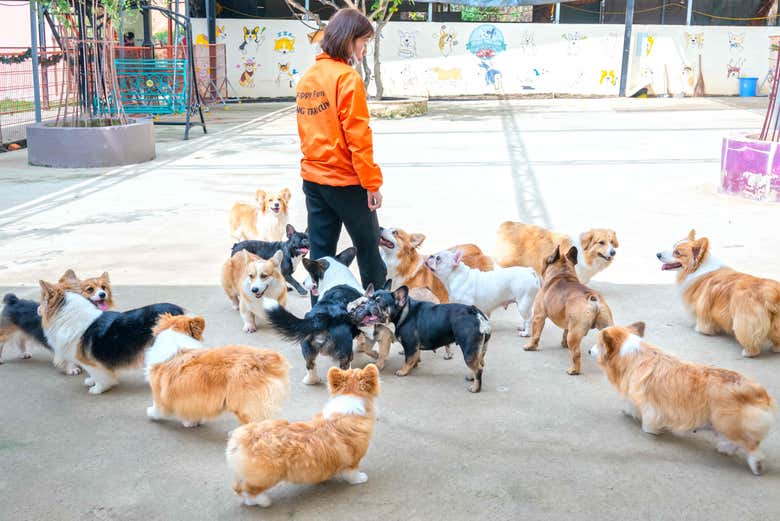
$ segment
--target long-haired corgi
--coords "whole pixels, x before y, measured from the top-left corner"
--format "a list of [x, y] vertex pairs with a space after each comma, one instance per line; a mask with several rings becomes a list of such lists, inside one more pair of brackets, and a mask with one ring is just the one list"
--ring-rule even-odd
[[538, 226], [516, 222], [507, 221], [500, 225], [497, 232], [497, 240], [494, 257], [498, 265], [503, 267], [516, 266], [530, 266], [541, 276], [547, 258], [556, 247], [560, 247], [561, 251], [568, 251], [571, 246], [577, 247], [578, 254], [576, 272], [581, 283], [587, 284], [593, 276], [607, 268], [614, 259], [619, 245], [615, 231], [608, 229], [591, 229], [575, 235], [568, 235], [551, 231]]
[[202, 317], [176, 316], [162, 314], [154, 328], [155, 342], [145, 355], [146, 374], [152, 390], [153, 402], [147, 410], [148, 417], [155, 420], [171, 417], [179, 419], [185, 427], [193, 427], [227, 412], [233, 413], [242, 424], [271, 418], [279, 409], [288, 392], [289, 384], [289, 363], [279, 352], [238, 345], [204, 349], [201, 343], [205, 322]]
[[731, 455], [740, 449], [746, 453], [748, 463], [754, 474], [761, 474], [763, 467], [763, 456], [758, 447], [774, 422], [775, 402], [763, 386], [734, 371], [685, 362], [680, 360], [645, 342], [642, 338], [646, 326], [640, 322], [627, 327], [612, 326], [603, 330], [598, 334], [598, 343], [590, 351], [604, 369], [607, 377], [621, 396], [627, 400], [625, 412], [640, 421], [644, 432], [658, 434], [664, 430], [676, 431], [711, 430], [718, 436], [718, 452]]
[[696, 320], [695, 331], [705, 335], [724, 333], [733, 335], [743, 348], [742, 355], [746, 357], [754, 357], [760, 354], [762, 347], [769, 345], [774, 352], [780, 352], [780, 282], [756, 277], [733, 270], [710, 254], [708, 238], [696, 238], [694, 229], [687, 237], [675, 243], [672, 250], [658, 253], [657, 257], [662, 263], [662, 270], [678, 271], [677, 280], [680, 287], [684, 305]]
[[543, 280], [541, 290], [537, 295], [533, 305], [532, 336], [530, 341], [523, 349], [536, 352], [545, 322], [548, 318], [556, 325], [564, 330], [560, 346], [570, 349], [572, 360], [572, 367], [566, 371], [570, 375], [578, 375], [581, 369], [581, 359], [580, 342], [593, 328], [600, 329], [614, 325], [611, 310], [602, 296], [579, 281], [575, 271], [577, 259], [577, 250], [572, 245], [566, 255], [561, 255], [560, 248], [556, 247], [553, 255], [548, 258], [542, 274]]
[[[407, 286], [410, 290], [416, 288], [428, 288], [436, 297], [439, 303], [448, 303], [449, 297], [445, 285], [427, 269], [424, 262], [425, 256], [419, 253], [419, 248], [427, 237], [421, 233], [414, 233], [410, 234], [399, 228], [381, 228], [379, 241], [380, 253], [387, 267], [387, 278], [392, 281], [392, 288], [396, 289], [402, 286]], [[461, 251], [462, 259], [467, 266], [479, 269], [483, 271], [490, 271], [493, 267], [493, 260], [487, 256], [474, 244], [464, 244], [452, 247], [450, 251]]]
[[[20, 358], [25, 359], [31, 358], [30, 350], [34, 345], [52, 351], [45, 337], [41, 324], [41, 319], [37, 312], [39, 304], [35, 301], [19, 298], [10, 292], [3, 297], [3, 309], [0, 313], [0, 357], [5, 345], [16, 344], [20, 351]], [[114, 308], [113, 294], [107, 271], [98, 277], [80, 280], [72, 269], [68, 269], [62, 276], [59, 281], [90, 300], [97, 308], [105, 311]], [[81, 369], [76, 365], [70, 362], [64, 362], [56, 367], [62, 372], [69, 375], [77, 375], [81, 373]]]
[[99, 394], [118, 384], [115, 371], [119, 369], [134, 367], [141, 364], [144, 350], [150, 346], [153, 340], [152, 330], [160, 314], [167, 313], [180, 316], [184, 311], [178, 306], [166, 303], [150, 305], [125, 312], [103, 311], [96, 308], [88, 299], [77, 293], [70, 291], [68, 284], [56, 284], [40, 281], [41, 291], [41, 303], [38, 309], [44, 334], [54, 353], [55, 364], [70, 362], [80, 365], [90, 376], [84, 380], [91, 394]]
[[265, 260], [245, 250], [241, 250], [234, 255], [224, 263], [222, 271], [222, 285], [235, 310], [239, 310], [244, 322], [243, 330], [248, 333], [254, 333], [257, 328], [257, 319], [264, 317], [263, 304], [263, 298], [269, 298], [278, 301], [283, 307], [287, 302], [287, 287], [284, 277], [281, 272], [281, 266], [283, 259], [283, 251], [277, 251], [272, 258]]
[[370, 363], [363, 369], [341, 370], [333, 366], [328, 373], [328, 383], [331, 397], [323, 410], [310, 421], [291, 423], [286, 420], [270, 420], [244, 425], [231, 432], [226, 449], [227, 464], [234, 478], [233, 487], [237, 495], [243, 497], [245, 505], [270, 506], [271, 500], [264, 492], [282, 481], [300, 484], [317, 484], [338, 475], [352, 485], [367, 482], [367, 475], [358, 469], [361, 460], [367, 452], [375, 422], [374, 402], [380, 391], [379, 373], [377, 367]]
[[282, 241], [285, 236], [285, 230], [289, 220], [288, 204], [291, 198], [291, 192], [287, 187], [276, 193], [269, 193], [263, 190], [257, 190], [255, 196], [257, 205], [236, 202], [231, 209], [229, 217], [231, 234], [237, 241], [251, 240], [274, 241]]

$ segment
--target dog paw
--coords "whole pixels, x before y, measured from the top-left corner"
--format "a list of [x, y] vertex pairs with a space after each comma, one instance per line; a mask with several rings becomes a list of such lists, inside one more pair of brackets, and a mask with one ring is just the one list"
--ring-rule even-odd
[[186, 428], [193, 428], [197, 427], [201, 425], [201, 423], [197, 421], [181, 421], [182, 425]]
[[237, 304], [231, 304], [231, 308], [235, 311], [238, 311], [239, 309], [239, 305]]
[[95, 385], [95, 381], [93, 377], [88, 377], [83, 381], [84, 385], [88, 387], [93, 387], [91, 386]]
[[66, 375], [71, 376], [76, 376], [82, 373], [82, 369], [78, 366], [74, 365], [70, 364], [72, 365], [67, 366], [65, 372]]
[[249, 324], [244, 324], [243, 331], [247, 333], [253, 333], [257, 331], [257, 329], [255, 325]]
[[747, 350], [743, 349], [741, 353], [742, 357], [749, 358], [753, 358], [758, 356], [760, 352], [752, 353], [748, 352]]
[[517, 332], [518, 336], [522, 337], [526, 337], [526, 338], [531, 336], [529, 330], [525, 328], [517, 328]]
[[407, 376], [408, 372], [404, 372], [403, 370], [398, 370], [394, 373], [396, 376], [403, 377]]
[[298, 290], [297, 292], [300, 296], [304, 297], [308, 296], [308, 292], [304, 289], [305, 290]]
[[731, 442], [726, 440], [722, 440], [717, 443], [716, 449], [719, 453], [723, 455], [730, 456], [734, 455], [738, 451], [738, 446]]
[[322, 383], [322, 381], [320, 377], [315, 374], [306, 373], [308, 374], [303, 378], [302, 383], [306, 385], [316, 385]]
[[19, 356], [20, 359], [28, 359], [32, 358], [32, 355], [29, 353], [21, 353]]
[[764, 469], [763, 456], [758, 456], [754, 454], [750, 454], [748, 457], [748, 463], [750, 468], [754, 475], [759, 475], [763, 474]]
[[101, 394], [106, 391], [110, 388], [96, 383], [96, 384], [89, 388], [88, 392], [91, 394], [96, 395]]
[[243, 504], [246, 506], [259, 506], [265, 508], [269, 507], [271, 504], [271, 500], [265, 493], [261, 493], [255, 496], [252, 496], [244, 492], [243, 497], [244, 497]]
[[366, 473], [362, 472], [356, 472], [351, 474], [345, 477], [348, 483], [353, 485], [360, 484], [364, 483], [368, 481], [368, 477]]
[[147, 407], [146, 412], [148, 418], [152, 420], [156, 421], [161, 419], [161, 417], [158, 410], [157, 410], [156, 406], [152, 405], [153, 406]]
[[532, 344], [528, 343], [530, 344], [527, 344], [522, 348], [526, 351], [535, 351], [538, 349], [538, 345]]
[[571, 368], [566, 371], [568, 375], [579, 375], [580, 373], [580, 371], [576, 369], [572, 368]]

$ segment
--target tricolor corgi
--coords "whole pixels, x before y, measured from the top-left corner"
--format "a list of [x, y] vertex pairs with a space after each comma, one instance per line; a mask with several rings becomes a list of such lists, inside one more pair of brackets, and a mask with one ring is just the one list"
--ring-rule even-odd
[[152, 344], [153, 338], [152, 330], [161, 314], [166, 313], [180, 315], [184, 313], [181, 307], [168, 303], [150, 305], [125, 312], [103, 311], [98, 309], [86, 298], [69, 290], [68, 284], [56, 284], [40, 281], [41, 293], [41, 303], [38, 309], [45, 338], [54, 351], [55, 366], [69, 361], [80, 365], [89, 375], [84, 382], [91, 394], [101, 394], [118, 383], [115, 372], [120, 369], [141, 366], [144, 351]]
[[379, 372], [372, 363], [361, 369], [341, 370], [333, 366], [328, 373], [328, 383], [331, 397], [321, 413], [316, 414], [311, 421], [291, 423], [286, 420], [270, 420], [244, 425], [231, 432], [226, 449], [227, 464], [234, 478], [233, 489], [242, 498], [245, 505], [270, 506], [271, 501], [265, 492], [282, 481], [299, 484], [317, 484], [338, 475], [352, 485], [367, 482], [367, 475], [359, 470], [359, 464], [367, 452], [374, 428], [376, 416], [374, 402], [380, 391]]
[[663, 263], [662, 270], [678, 271], [677, 280], [682, 292], [683, 302], [696, 321], [695, 330], [704, 335], [723, 333], [734, 336], [743, 348], [742, 355], [746, 357], [754, 357], [759, 355], [763, 347], [768, 345], [774, 352], [780, 352], [780, 281], [755, 277], [731, 269], [711, 254], [708, 238], [695, 238], [695, 230], [691, 230], [687, 237], [675, 243], [672, 250], [658, 253], [657, 258]]
[[740, 450], [746, 454], [749, 467], [755, 475], [763, 472], [763, 456], [759, 447], [775, 420], [775, 402], [763, 386], [734, 371], [681, 361], [642, 340], [645, 324], [640, 322], [627, 327], [612, 326], [600, 331], [597, 343], [590, 351], [605, 371], [607, 377], [626, 401], [624, 412], [640, 421], [644, 432], [655, 435], [667, 430], [679, 432], [699, 430], [712, 430], [718, 438], [718, 452], [730, 455]]
[[145, 355], [146, 376], [152, 390], [153, 402], [147, 410], [148, 418], [155, 420], [171, 417], [180, 420], [185, 427], [193, 427], [215, 418], [225, 412], [233, 413], [242, 424], [271, 418], [279, 409], [288, 392], [289, 384], [288, 376], [289, 364], [281, 354], [275, 351], [247, 346], [233, 345], [214, 348], [203, 348], [201, 343], [205, 322], [202, 317], [176, 316], [163, 313], [154, 329], [155, 342]]

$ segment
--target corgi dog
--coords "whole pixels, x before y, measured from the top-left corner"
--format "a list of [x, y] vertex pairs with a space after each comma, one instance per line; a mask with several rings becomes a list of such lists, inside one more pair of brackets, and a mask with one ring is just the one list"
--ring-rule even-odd
[[317, 484], [338, 475], [352, 485], [367, 482], [367, 475], [359, 470], [360, 462], [368, 450], [376, 419], [374, 401], [380, 392], [379, 371], [372, 363], [361, 369], [342, 370], [332, 366], [328, 373], [328, 384], [331, 397], [322, 411], [308, 421], [291, 423], [286, 420], [268, 420], [241, 426], [231, 432], [226, 449], [227, 464], [233, 476], [233, 490], [242, 498], [245, 505], [270, 506], [271, 502], [266, 491], [282, 481], [299, 484]]
[[[31, 359], [30, 346], [37, 346], [52, 351], [45, 337], [41, 324], [41, 319], [37, 312], [39, 304], [35, 301], [19, 298], [10, 292], [3, 297], [3, 309], [0, 313], [0, 356], [5, 345], [16, 344], [20, 350], [20, 359]], [[68, 269], [59, 280], [59, 284], [64, 284], [88, 299], [99, 309], [103, 311], [113, 309], [114, 303], [110, 280], [107, 271], [98, 277], [80, 280], [72, 269]], [[74, 363], [62, 361], [61, 365], [55, 365], [60, 371], [68, 375], [77, 375], [81, 373], [80, 367]]]
[[[450, 300], [445, 286], [425, 265], [425, 255], [421, 255], [418, 250], [427, 237], [421, 233], [414, 233], [410, 234], [399, 228], [380, 228], [379, 249], [387, 268], [387, 278], [392, 281], [392, 288], [396, 289], [402, 286], [406, 286], [410, 289], [419, 288], [428, 288], [436, 297], [439, 303], [446, 303]], [[478, 268], [483, 271], [489, 271], [493, 266], [492, 259], [485, 255], [475, 244], [463, 244], [450, 249], [461, 251], [463, 262], [470, 267]]]
[[551, 231], [538, 226], [516, 222], [506, 221], [498, 227], [495, 254], [496, 263], [501, 267], [517, 266], [530, 266], [541, 276], [546, 260], [558, 245], [566, 253], [572, 245], [576, 247], [578, 254], [576, 268], [576, 273], [581, 283], [587, 284], [594, 276], [608, 267], [614, 259], [619, 245], [615, 231], [608, 229], [591, 229], [575, 235], [568, 235]]
[[286, 226], [289, 220], [289, 202], [291, 198], [291, 192], [287, 187], [276, 193], [269, 193], [263, 190], [257, 190], [255, 196], [257, 206], [238, 202], [231, 208], [229, 216], [231, 234], [237, 241], [252, 240], [259, 240], [272, 242], [281, 241], [285, 238]]
[[775, 420], [775, 402], [763, 386], [734, 371], [696, 364], [682, 361], [643, 341], [645, 325], [640, 322], [627, 327], [610, 326], [599, 333], [597, 344], [589, 350], [604, 370], [608, 379], [626, 401], [624, 412], [640, 421], [644, 432], [655, 435], [665, 430], [676, 431], [712, 430], [718, 438], [717, 451], [729, 455], [744, 450], [751, 471], [757, 475], [762, 474], [764, 458], [759, 447]]
[[502, 268], [485, 272], [466, 266], [462, 261], [462, 253], [445, 250], [426, 258], [425, 264], [442, 282], [448, 290], [450, 302], [474, 306], [488, 316], [499, 307], [507, 308], [511, 303], [516, 303], [522, 319], [518, 332], [519, 336], [529, 336], [532, 306], [541, 285], [541, 280], [531, 268], [523, 267]]
[[202, 317], [178, 316], [162, 314], [153, 330], [156, 340], [145, 356], [146, 377], [152, 389], [153, 403], [147, 410], [147, 416], [154, 421], [170, 417], [180, 420], [185, 427], [195, 427], [226, 412], [234, 413], [241, 424], [268, 419], [278, 412], [289, 391], [289, 363], [280, 353], [270, 350], [238, 345], [204, 349], [201, 343], [205, 322]]
[[580, 345], [582, 338], [588, 334], [591, 329], [602, 329], [613, 324], [613, 318], [609, 307], [601, 295], [580, 282], [575, 271], [578, 253], [573, 245], [564, 256], [560, 254], [560, 247], [556, 247], [553, 255], [548, 258], [542, 275], [543, 281], [541, 289], [534, 302], [532, 325], [532, 339], [523, 349], [536, 352], [545, 322], [548, 318], [564, 331], [560, 346], [570, 349], [572, 360], [572, 367], [566, 371], [570, 375], [579, 375], [581, 368], [581, 356]]
[[262, 301], [264, 297], [278, 301], [283, 307], [287, 302], [287, 285], [284, 277], [281, 272], [281, 265], [285, 254], [281, 251], [277, 251], [270, 259], [265, 260], [245, 250], [241, 250], [234, 255], [224, 263], [222, 271], [222, 286], [232, 304], [233, 308], [239, 310], [244, 322], [243, 330], [248, 333], [254, 333], [257, 329], [257, 319], [264, 317]]
[[152, 344], [153, 338], [152, 330], [161, 314], [166, 313], [181, 315], [185, 311], [177, 305], [165, 303], [150, 305], [125, 312], [103, 311], [97, 309], [91, 301], [79, 294], [72, 292], [67, 284], [55, 284], [40, 280], [41, 301], [38, 311], [46, 340], [54, 352], [55, 365], [70, 362], [79, 364], [89, 375], [84, 382], [91, 394], [101, 394], [118, 383], [116, 370], [138, 366], [143, 360], [143, 353]]
[[765, 345], [769, 345], [774, 352], [780, 352], [780, 281], [755, 277], [731, 269], [711, 254], [708, 239], [704, 237], [696, 238], [695, 230], [691, 230], [687, 237], [675, 243], [671, 250], [657, 253], [657, 257], [662, 263], [662, 270], [677, 271], [677, 282], [681, 291], [684, 304], [696, 321], [695, 331], [705, 335], [723, 333], [734, 336], [743, 349], [742, 356], [749, 357], [758, 356]]

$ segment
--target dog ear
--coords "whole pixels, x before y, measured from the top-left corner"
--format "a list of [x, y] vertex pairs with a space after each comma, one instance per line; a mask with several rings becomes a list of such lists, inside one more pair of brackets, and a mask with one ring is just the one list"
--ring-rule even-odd
[[355, 258], [357, 251], [354, 246], [348, 248], [341, 252], [334, 258], [338, 261], [346, 266], [349, 266]]
[[39, 279], [39, 283], [41, 290], [41, 300], [47, 300], [58, 292], [58, 288], [55, 284], [44, 281]]
[[604, 354], [608, 355], [615, 351], [616, 335], [616, 329], [613, 327], [609, 327], [600, 331], [598, 335], [599, 340], [599, 344], [603, 344], [605, 350]]
[[365, 290], [365, 296], [371, 298], [369, 297], [373, 297], [374, 293], [374, 288], [373, 283], [369, 283], [366, 289]]
[[379, 393], [380, 382], [379, 381], [379, 372], [375, 364], [367, 364], [361, 372], [359, 379], [360, 383], [360, 390], [371, 396], [377, 396]]
[[618, 248], [619, 247], [619, 243], [617, 237], [616, 232], [610, 229], [609, 234], [609, 239], [611, 243], [614, 248]]
[[272, 256], [273, 257], [269, 260], [275, 264], [275, 266], [280, 267], [284, 257], [284, 253], [280, 250], [279, 250]]
[[203, 334], [205, 327], [205, 319], [202, 317], [195, 317], [190, 320], [189, 324], [190, 336], [201, 342], [203, 338]]
[[687, 238], [689, 241], [693, 241], [695, 240], [695, 236], [696, 234], [695, 229], [691, 229], [687, 237]]
[[257, 191], [256, 189], [255, 197], [256, 201], [262, 205], [264, 202], [267, 196], [267, 192], [265, 190], [259, 189]]
[[560, 246], [556, 246], [556, 247], [552, 255], [551, 255], [546, 259], [545, 264], [548, 265], [554, 264], [560, 257]]
[[693, 270], [697, 269], [703, 258], [708, 248], [708, 239], [703, 237], [695, 241], [695, 243], [691, 250], [693, 257], [693, 264], [694, 262]]
[[593, 242], [594, 234], [592, 230], [590, 230], [580, 235], [580, 240], [583, 250], [584, 251], [588, 250]]
[[410, 235], [410, 243], [412, 247], [416, 248], [422, 245], [426, 237], [424, 234], [418, 233], [414, 233]]
[[303, 264], [305, 269], [312, 277], [313, 281], [317, 281], [321, 280], [325, 272], [329, 266], [328, 261], [324, 260], [311, 260], [307, 258], [303, 258]]
[[628, 325], [627, 328], [635, 334], [639, 336], [640, 337], [644, 337], [645, 329], [645, 323], [641, 321]]
[[289, 188], [285, 188], [281, 190], [279, 194], [283, 200], [287, 203], [290, 201], [291, 197], [291, 192]]
[[287, 224], [286, 226], [286, 230], [285, 230], [287, 238], [290, 239], [292, 236], [296, 231], [293, 225], [291, 224]]
[[75, 270], [69, 269], [59, 278], [59, 283], [70, 282], [76, 282], [76, 283], [80, 282], [74, 271]]
[[343, 388], [345, 383], [347, 379], [348, 372], [342, 370], [337, 367], [331, 367], [328, 372], [327, 377], [329, 390], [331, 395], [337, 394]]
[[461, 261], [463, 256], [463, 252], [459, 250], [458, 250], [454, 252], [453, 262], [453, 266], [457, 266]]
[[397, 308], [402, 308], [406, 305], [408, 298], [408, 293], [409, 291], [407, 286], [401, 286], [393, 293], [396, 303]]
[[567, 259], [574, 265], [576, 265], [578, 261], [578, 251], [576, 247], [577, 246], [572, 246], [569, 250], [566, 255]]
[[392, 286], [392, 279], [387, 279], [384, 285], [383, 289], [386, 291], [390, 291]]
[[110, 280], [108, 272], [103, 272], [99, 278], [107, 283], [110, 283]]

